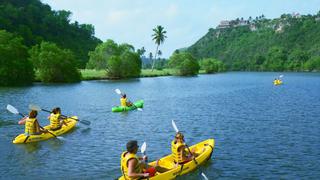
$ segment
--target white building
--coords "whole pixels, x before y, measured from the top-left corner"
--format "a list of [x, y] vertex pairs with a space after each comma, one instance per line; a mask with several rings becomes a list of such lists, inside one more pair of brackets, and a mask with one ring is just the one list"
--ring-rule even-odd
[[231, 28], [229, 27], [231, 27], [230, 22], [231, 21], [223, 20], [225, 21], [221, 21], [219, 25], [218, 24], [217, 29]]

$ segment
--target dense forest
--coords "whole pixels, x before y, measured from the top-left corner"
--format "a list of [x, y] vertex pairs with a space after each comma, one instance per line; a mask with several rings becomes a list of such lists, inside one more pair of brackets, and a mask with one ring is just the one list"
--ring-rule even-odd
[[189, 52], [198, 59], [211, 58], [215, 58], [225, 63], [228, 70], [253, 71], [320, 71], [320, 12], [315, 15], [301, 15], [297, 13], [289, 14], [283, 14], [280, 18], [272, 19], [267, 19], [264, 15], [254, 18], [250, 17], [246, 20], [242, 18], [238, 18], [230, 21], [223, 21], [215, 28], [210, 28], [208, 33], [194, 44], [185, 50]]
[[74, 53], [78, 68], [84, 68], [89, 59], [88, 52], [94, 50], [95, 48], [101, 41], [94, 36], [94, 27], [89, 24], [80, 24], [76, 21], [71, 23], [70, 20], [71, 12], [63, 10], [57, 11], [52, 10], [49, 5], [41, 3], [41, 0], [0, 0], [0, 28], [23, 38], [26, 46], [30, 48], [34, 45], [39, 44], [43, 41], [51, 42], [56, 44], [63, 49], [69, 49]]

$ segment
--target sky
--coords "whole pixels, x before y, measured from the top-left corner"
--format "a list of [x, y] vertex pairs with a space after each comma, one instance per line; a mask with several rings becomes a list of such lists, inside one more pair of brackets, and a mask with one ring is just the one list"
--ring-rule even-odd
[[222, 0], [163, 0], [159, 1], [151, 0], [41, 0], [41, 2], [50, 5], [53, 10], [67, 10], [72, 12], [71, 21], [77, 21], [82, 24], [92, 24], [95, 28], [95, 36], [104, 41], [111, 39], [118, 43], [128, 43], [132, 45], [137, 49], [143, 47], [146, 49], [146, 56], [150, 52], [155, 53], [156, 45], [152, 40], [153, 29], [158, 25], [163, 26], [167, 32], [165, 42], [159, 46], [163, 54], [162, 57], [169, 58], [174, 51], [180, 48], [189, 47], [207, 33], [209, 28], [214, 28], [223, 20], [230, 20], [242, 17], [246, 19], [250, 16], [254, 18], [263, 14], [268, 18], [276, 18], [285, 13], [315, 14], [320, 11], [320, 0]]

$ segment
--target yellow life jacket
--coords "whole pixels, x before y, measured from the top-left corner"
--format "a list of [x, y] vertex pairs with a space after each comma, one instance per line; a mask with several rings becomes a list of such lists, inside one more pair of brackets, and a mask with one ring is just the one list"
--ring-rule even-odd
[[273, 83], [276, 84], [277, 84], [277, 80], [274, 80]]
[[125, 98], [121, 98], [120, 101], [120, 105], [124, 107], [128, 106], [127, 105], [127, 99]]
[[180, 163], [184, 162], [183, 155], [182, 153], [177, 150], [182, 146], [185, 146], [185, 143], [176, 142], [176, 144], [174, 140], [173, 140], [171, 144], [171, 147], [173, 158], [176, 163]]
[[134, 172], [137, 173], [142, 173], [142, 170], [140, 166], [139, 160], [136, 154], [130, 153], [126, 151], [121, 154], [121, 169], [122, 173], [126, 180], [135, 180], [140, 178], [141, 177], [132, 178], [128, 176], [128, 161], [132, 159], [136, 159], [138, 163], [137, 162], [135, 169], [134, 167]]
[[25, 133], [31, 135], [36, 133], [36, 131], [35, 122], [36, 118], [27, 118], [26, 122], [25, 123]]
[[60, 114], [57, 114], [51, 113], [49, 120], [50, 118], [50, 128], [52, 129], [56, 129], [60, 127], [60, 119], [59, 121]]

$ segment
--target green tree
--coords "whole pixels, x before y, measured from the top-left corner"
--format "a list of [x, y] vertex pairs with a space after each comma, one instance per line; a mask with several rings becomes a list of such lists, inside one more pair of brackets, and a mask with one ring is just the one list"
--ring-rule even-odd
[[144, 47], [140, 48], [142, 49], [137, 49], [137, 53], [141, 56], [143, 56], [146, 51]]
[[50, 6], [38, 0], [23, 0], [13, 1], [6, 0], [4, 1], [0, 1], [0, 29], [4, 29], [9, 32], [14, 33], [22, 37], [23, 37], [25, 45], [30, 48], [34, 45], [39, 44], [43, 41], [53, 42], [62, 48], [69, 49], [74, 52], [76, 59], [76, 66], [83, 68], [88, 60], [88, 52], [94, 49], [101, 40], [100, 40], [94, 36], [94, 27], [89, 24], [79, 24], [78, 22], [70, 23], [71, 12], [63, 10], [57, 11], [52, 10]]
[[300, 49], [294, 49], [289, 55], [287, 65], [287, 70], [294, 71], [302, 71], [304, 66], [304, 64], [310, 57], [308, 53]]
[[105, 42], [100, 44], [96, 47], [94, 51], [90, 51], [89, 54], [90, 59], [89, 60], [87, 64], [87, 68], [90, 69], [96, 69], [98, 70], [107, 69], [107, 63], [108, 59], [112, 56], [118, 56], [120, 55], [120, 51], [118, 45], [112, 40], [109, 39]]
[[207, 58], [200, 61], [200, 68], [204, 70], [205, 70], [206, 73], [212, 73], [221, 72], [225, 70], [225, 66], [224, 66], [223, 62], [213, 58]]
[[316, 56], [312, 58], [306, 62], [304, 66], [305, 66], [305, 70], [312, 71], [320, 71], [320, 56]]
[[199, 72], [200, 67], [198, 61], [189, 53], [183, 52], [181, 53], [175, 53], [170, 57], [169, 62], [169, 66], [177, 70], [177, 74], [180, 75], [184, 76], [191, 75], [197, 75]]
[[28, 55], [27, 48], [23, 44], [23, 40], [21, 37], [17, 37], [12, 34], [7, 32], [4, 30], [0, 30], [0, 52], [1, 56], [0, 57], [0, 86], [6, 86], [27, 85], [33, 83], [34, 74], [33, 67], [32, 63], [28, 59]]
[[166, 40], [164, 39], [168, 37], [165, 34], [167, 33], [162, 26], [158, 25], [157, 27], [153, 29], [154, 34], [152, 34], [153, 39], [151, 40], [154, 40], [157, 46], [156, 45], [156, 50], [154, 56], [155, 56], [152, 64], [152, 71], [153, 71], [156, 59], [157, 53], [158, 55], [158, 51], [160, 44], [161, 44]]
[[273, 47], [269, 50], [268, 54], [267, 59], [264, 63], [263, 65], [265, 70], [276, 71], [282, 71], [285, 69], [284, 66], [284, 65], [287, 60], [287, 53], [283, 48], [279, 47]]
[[47, 42], [43, 42], [39, 45], [33, 46], [29, 52], [30, 54], [30, 58], [39, 74], [39, 77], [42, 82], [75, 82], [80, 81], [80, 77], [81, 77], [80, 73], [75, 66], [76, 62], [75, 58], [73, 54], [70, 50], [64, 49], [60, 49], [56, 44]]
[[98, 45], [94, 51], [89, 52], [90, 58], [86, 68], [95, 69], [106, 69], [107, 73], [110, 78], [119, 78], [138, 77], [140, 74], [142, 65], [140, 56], [138, 52], [136, 52], [133, 46], [129, 44], [121, 44], [119, 45], [112, 40], [108, 40], [103, 43]]

